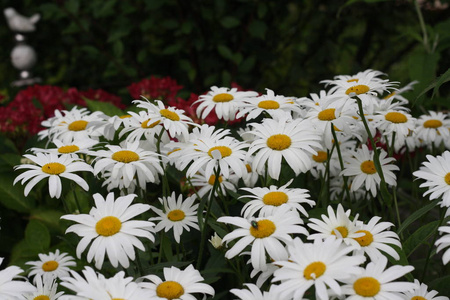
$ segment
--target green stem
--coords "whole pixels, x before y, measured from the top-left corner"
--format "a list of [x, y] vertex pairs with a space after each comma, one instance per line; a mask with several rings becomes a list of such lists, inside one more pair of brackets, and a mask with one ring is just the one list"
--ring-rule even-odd
[[379, 152], [365, 117], [361, 99], [359, 97], [355, 97], [358, 107], [360, 116], [364, 125], [366, 131], [374, 153], [373, 158], [374, 165], [377, 172], [380, 177], [381, 182], [380, 183], [380, 187], [381, 195], [386, 204], [391, 204], [391, 200], [390, 195], [388, 191], [386, 183], [379, 159]]
[[420, 7], [419, 2], [418, 0], [414, 0], [414, 4], [415, 8], [419, 21], [420, 26], [422, 31], [423, 40], [423, 44], [425, 49], [428, 53], [431, 53], [431, 51], [428, 44], [428, 36], [426, 26]]
[[[344, 170], [344, 164], [341, 151], [340, 152], [340, 147], [334, 127], [333, 123], [331, 123], [331, 129], [334, 140], [334, 144], [336, 145], [336, 149], [338, 154], [339, 161], [341, 169], [342, 170]], [[346, 195], [347, 193], [348, 201], [351, 201], [351, 197], [348, 185], [347, 177], [345, 176], [343, 176], [345, 190]]]
[[440, 221], [435, 233], [433, 237], [432, 243], [430, 245], [426, 258], [424, 270], [421, 277], [421, 282], [424, 282], [424, 279], [426, 275], [429, 263], [430, 257], [431, 259], [432, 250], [433, 250], [435, 246], [434, 245], [437, 238], [439, 234], [438, 228], [443, 224], [445, 217], [445, 210], [442, 210], [441, 212]]
[[205, 217], [201, 234], [201, 238], [199, 251], [197, 259], [196, 269], [199, 270], [201, 266], [202, 262], [202, 258], [205, 246], [207, 231], [207, 226], [209, 218], [210, 217], [212, 204], [215, 197], [215, 192], [219, 186], [220, 171], [220, 167], [215, 168], [215, 178], [214, 182], [213, 187], [210, 194], [210, 199]]

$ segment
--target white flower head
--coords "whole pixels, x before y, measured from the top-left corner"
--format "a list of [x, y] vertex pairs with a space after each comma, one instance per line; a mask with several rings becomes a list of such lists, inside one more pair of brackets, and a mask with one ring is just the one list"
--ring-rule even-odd
[[323, 239], [315, 239], [313, 243], [304, 243], [297, 237], [292, 244], [288, 246], [289, 254], [289, 260], [279, 261], [273, 263], [282, 267], [275, 271], [273, 282], [281, 282], [277, 288], [280, 291], [281, 299], [301, 299], [306, 291], [315, 285], [316, 295], [317, 299], [324, 300], [329, 299], [329, 293], [328, 288], [337, 295], [342, 295], [342, 291], [338, 281], [342, 282], [361, 272], [360, 266], [365, 260], [364, 256], [353, 256], [347, 255], [355, 248], [347, 246], [340, 240], [330, 237]]
[[23, 184], [28, 181], [24, 191], [25, 196], [27, 196], [33, 187], [40, 181], [48, 177], [49, 191], [50, 197], [60, 198], [62, 191], [61, 177], [71, 180], [75, 182], [86, 191], [90, 189], [86, 181], [80, 176], [73, 173], [79, 171], [84, 171], [93, 172], [92, 167], [84, 162], [78, 160], [69, 155], [61, 155], [59, 156], [55, 154], [36, 153], [36, 155], [23, 155], [35, 164], [27, 164], [16, 166], [15, 169], [31, 169], [17, 176], [13, 183], [16, 184], [19, 180]]
[[30, 271], [28, 276], [36, 276], [34, 280], [36, 282], [37, 277], [43, 277], [44, 281], [48, 278], [60, 278], [64, 277], [69, 276], [70, 267], [75, 267], [76, 265], [74, 258], [66, 253], [60, 253], [59, 248], [53, 253], [52, 251], [48, 254], [39, 254], [39, 261], [31, 261], [26, 263], [27, 265], [31, 265]]
[[267, 269], [267, 265], [266, 252], [272, 260], [287, 260], [288, 254], [284, 245], [292, 242], [291, 234], [299, 234], [308, 235], [306, 229], [302, 226], [303, 222], [298, 213], [287, 206], [283, 206], [276, 210], [273, 215], [259, 218], [249, 219], [238, 217], [221, 217], [216, 221], [224, 223], [231, 224], [240, 227], [223, 237], [223, 242], [226, 243], [235, 239], [240, 238], [240, 240], [230, 249], [226, 252], [225, 257], [230, 259], [239, 254], [243, 254], [242, 252], [247, 246], [251, 245], [251, 261], [253, 268], [263, 270]]
[[194, 104], [199, 102], [196, 112], [197, 116], [202, 119], [205, 119], [213, 109], [217, 115], [218, 119], [222, 119], [225, 121], [233, 121], [235, 118], [239, 108], [242, 106], [242, 102], [246, 99], [250, 97], [254, 97], [258, 96], [258, 93], [251, 91], [239, 91], [235, 88], [230, 89], [225, 87], [220, 87], [212, 86], [210, 91], [205, 95], [200, 95], [198, 100]]
[[192, 300], [196, 298], [193, 294], [204, 294], [214, 296], [215, 292], [211, 286], [202, 282], [204, 280], [199, 271], [195, 269], [192, 265], [190, 265], [183, 270], [175, 267], [165, 268], [163, 270], [164, 276], [164, 280], [155, 275], [148, 275], [141, 278], [140, 286], [152, 292], [152, 299], [159, 300], [157, 299], [165, 300], [169, 299], [174, 300]]
[[70, 226], [65, 233], [73, 232], [82, 238], [78, 244], [76, 251], [80, 259], [82, 253], [90, 243], [91, 245], [86, 258], [89, 263], [94, 259], [96, 268], [101, 269], [106, 255], [113, 266], [117, 267], [119, 264], [125, 268], [129, 267], [129, 260], [135, 260], [135, 248], [145, 251], [143, 243], [137, 237], [145, 238], [154, 241], [153, 230], [154, 232], [154, 223], [146, 221], [132, 220], [136, 216], [150, 209], [150, 205], [144, 204], [131, 204], [136, 195], [130, 195], [119, 197], [116, 200], [113, 193], [109, 193], [105, 199], [98, 193], [93, 195], [95, 203], [89, 214], [65, 215], [60, 218], [80, 223]]
[[150, 218], [149, 221], [158, 221], [155, 228], [155, 232], [158, 232], [164, 229], [165, 233], [172, 229], [176, 243], [180, 243], [180, 237], [184, 230], [188, 231], [192, 228], [199, 230], [197, 214], [197, 209], [199, 205], [194, 203], [197, 197], [193, 196], [183, 199], [183, 195], [179, 195], [177, 200], [175, 192], [173, 192], [171, 196], [160, 198], [159, 199], [164, 208], [163, 210], [153, 207], [150, 208], [159, 216]]

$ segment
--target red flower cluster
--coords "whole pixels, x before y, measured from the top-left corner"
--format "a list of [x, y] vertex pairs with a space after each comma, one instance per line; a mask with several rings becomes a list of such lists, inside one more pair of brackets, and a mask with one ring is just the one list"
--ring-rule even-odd
[[183, 86], [178, 85], [176, 81], [170, 77], [159, 78], [152, 76], [148, 79], [144, 79], [127, 87], [130, 94], [133, 99], [141, 99], [141, 95], [150, 100], [155, 100], [157, 99], [167, 101], [167, 102], [176, 100], [176, 95]]
[[72, 105], [87, 106], [83, 97], [94, 100], [105, 102], [110, 102], [123, 109], [123, 105], [120, 102], [120, 97], [108, 93], [102, 90], [97, 90], [79, 91], [75, 88], [70, 88], [66, 93], [61, 87], [46, 85], [33, 85], [19, 92], [11, 102], [6, 107], [0, 107], [0, 131], [5, 132], [14, 133], [14, 135], [23, 135], [30, 136], [39, 132], [42, 128], [40, 124], [44, 120], [53, 116], [56, 109], [60, 110], [65, 109], [67, 105]]

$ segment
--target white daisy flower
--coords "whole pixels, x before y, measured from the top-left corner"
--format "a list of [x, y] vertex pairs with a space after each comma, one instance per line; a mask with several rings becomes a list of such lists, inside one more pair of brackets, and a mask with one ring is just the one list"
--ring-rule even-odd
[[[447, 221], [447, 226], [440, 226], [438, 229], [439, 232], [444, 235], [435, 242], [435, 244], [437, 247], [437, 252], [438, 252], [448, 247], [450, 247], [450, 220], [448, 223]], [[450, 248], [448, 248], [444, 253], [442, 257], [443, 263], [445, 266], [450, 260]]]
[[332, 85], [329, 92], [337, 96], [342, 96], [342, 99], [348, 99], [357, 96], [362, 100], [363, 106], [373, 106], [376, 100], [371, 96], [377, 96], [378, 94], [382, 94], [397, 85], [397, 82], [391, 82], [377, 77], [384, 74], [378, 71], [368, 70], [362, 74], [361, 72], [353, 76], [347, 77], [340, 77], [334, 80], [329, 80], [321, 81], [328, 85]]
[[40, 149], [42, 148], [30, 148], [35, 153], [40, 152], [49, 153], [53, 153], [59, 155], [66, 154], [71, 155], [75, 159], [80, 157], [76, 154], [83, 154], [92, 149], [92, 147], [100, 143], [96, 140], [91, 139], [87, 139], [71, 141], [67, 143], [63, 143], [60, 139], [53, 139], [51, 142], [55, 144], [56, 148]]
[[31, 261], [26, 263], [27, 265], [31, 265], [30, 271], [28, 276], [35, 276], [34, 283], [38, 277], [43, 277], [44, 281], [48, 278], [60, 278], [64, 277], [69, 276], [70, 267], [75, 267], [76, 265], [74, 258], [66, 253], [60, 253], [58, 248], [55, 253], [51, 252], [48, 254], [39, 254], [39, 261]]
[[58, 285], [56, 282], [56, 278], [47, 277], [43, 279], [39, 274], [35, 278], [35, 282], [37, 290], [37, 291], [34, 292], [25, 296], [26, 300], [55, 300], [59, 299], [60, 296], [64, 294], [64, 292], [57, 292]]
[[86, 267], [82, 272], [84, 277], [73, 271], [71, 271], [72, 277], [65, 277], [61, 285], [73, 291], [77, 296], [64, 295], [58, 300], [86, 300], [90, 299], [101, 300], [123, 299], [130, 300], [134, 300], [151, 299], [151, 292], [142, 288], [134, 281], [132, 277], [125, 277], [125, 273], [121, 271], [116, 274], [112, 277], [107, 279], [101, 274], [95, 272], [91, 267]]
[[281, 282], [277, 288], [282, 299], [302, 299], [305, 292], [313, 286], [315, 287], [316, 298], [322, 300], [329, 300], [329, 294], [328, 288], [337, 295], [342, 295], [342, 291], [338, 281], [342, 282], [361, 272], [360, 266], [365, 260], [364, 256], [351, 256], [347, 255], [355, 248], [347, 246], [335, 238], [330, 237], [324, 240], [320, 239], [314, 240], [314, 243], [304, 243], [297, 237], [292, 244], [288, 246], [289, 254], [289, 261], [276, 261], [273, 263], [282, 267], [275, 271], [273, 282]]
[[205, 176], [209, 178], [219, 168], [222, 175], [228, 179], [233, 173], [240, 178], [244, 176], [247, 172], [245, 165], [246, 161], [245, 159], [247, 144], [239, 141], [232, 137], [226, 136], [220, 139], [213, 139], [199, 138], [195, 140], [189, 140], [193, 145], [182, 152], [183, 156], [179, 158], [184, 160], [183, 168], [187, 166], [187, 164], [192, 163], [186, 172], [186, 176], [193, 177], [202, 168], [205, 172]]
[[414, 288], [406, 292], [403, 292], [405, 300], [449, 300], [449, 298], [445, 296], [437, 296], [438, 292], [434, 290], [430, 291], [428, 291], [428, 287], [425, 283], [420, 283], [416, 278], [414, 281]]
[[402, 105], [405, 105], [409, 103], [409, 100], [408, 100], [402, 95], [403, 93], [414, 89], [413, 86], [414, 85], [418, 83], [418, 81], [413, 81], [402, 87], [400, 88], [383, 97], [382, 100], [386, 100], [395, 101]]
[[89, 190], [89, 187], [86, 181], [80, 176], [73, 173], [79, 171], [84, 171], [93, 172], [92, 167], [84, 162], [75, 159], [69, 155], [63, 155], [59, 156], [55, 154], [36, 153], [36, 155], [23, 155], [35, 164], [27, 164], [16, 166], [14, 170], [23, 169], [31, 169], [21, 174], [14, 180], [13, 185], [20, 181], [23, 184], [28, 181], [23, 192], [27, 196], [31, 190], [37, 183], [43, 179], [48, 178], [49, 190], [50, 197], [60, 198], [62, 190], [61, 176], [62, 177], [73, 181], [85, 190]]
[[[197, 188], [197, 194], [201, 197], [206, 196], [204, 195], [209, 195], [213, 188], [214, 184], [216, 180], [216, 175], [213, 174], [208, 177], [207, 178], [204, 169], [199, 169], [198, 172], [188, 179], [191, 184], [193, 188]], [[219, 183], [215, 192], [214, 196], [218, 196], [219, 192], [226, 196], [227, 190], [230, 190], [236, 192], [236, 181], [238, 180], [233, 180], [233, 176], [230, 176], [230, 178], [225, 178], [224, 176], [220, 175], [218, 179]]]
[[184, 141], [188, 140], [189, 136], [188, 125], [196, 125], [192, 120], [184, 114], [184, 110], [178, 109], [174, 107], [166, 107], [163, 102], [159, 100], [155, 100], [156, 105], [153, 104], [146, 99], [148, 101], [134, 100], [133, 103], [137, 103], [137, 107], [143, 108], [147, 110], [150, 116], [153, 121], [160, 121], [162, 125], [169, 133], [171, 137], [183, 138]]
[[342, 287], [342, 291], [347, 296], [346, 300], [365, 300], [369, 299], [376, 300], [383, 300], [387, 299], [392, 300], [404, 300], [400, 292], [405, 292], [414, 288], [414, 284], [410, 282], [393, 281], [412, 271], [415, 267], [409, 266], [394, 265], [387, 269], [386, 268], [388, 259], [382, 256], [375, 262], [370, 262], [362, 273], [356, 276], [353, 276], [350, 280], [346, 281], [347, 284]]
[[283, 205], [285, 205], [305, 216], [309, 215], [302, 205], [307, 204], [311, 207], [315, 205], [315, 201], [309, 199], [310, 195], [308, 190], [299, 188], [287, 188], [294, 181], [292, 179], [284, 185], [278, 188], [277, 186], [272, 185], [268, 188], [265, 187], [245, 188], [240, 189], [251, 193], [251, 195], [244, 195], [239, 198], [248, 198], [252, 199], [243, 206], [241, 214], [245, 219], [254, 216], [259, 210], [259, 215], [263, 217], [272, 215], [276, 209]]
[[87, 261], [90, 262], [94, 259], [96, 268], [101, 269], [106, 254], [114, 267], [117, 267], [119, 264], [125, 268], [129, 267], [129, 259], [135, 260], [135, 247], [145, 252], [145, 247], [138, 237], [145, 238], [153, 242], [154, 240], [153, 232], [154, 228], [154, 223], [146, 221], [134, 220], [130, 220], [134, 217], [150, 209], [150, 205], [144, 204], [131, 204], [136, 195], [128, 195], [114, 199], [114, 193], [109, 193], [105, 199], [98, 193], [93, 195], [95, 206], [91, 209], [89, 214], [65, 215], [60, 218], [74, 221], [80, 223], [69, 227], [65, 233], [73, 232], [82, 238], [78, 245], [76, 250], [78, 259], [91, 242], [92, 243], [87, 255]]
[[212, 86], [210, 91], [205, 95], [200, 95], [198, 100], [194, 102], [194, 104], [199, 103], [196, 112], [197, 116], [202, 119], [205, 119], [213, 109], [214, 109], [218, 119], [222, 119], [226, 121], [233, 121], [235, 117], [238, 110], [242, 105], [243, 100], [250, 97], [254, 97], [258, 96], [258, 93], [251, 91], [239, 91], [235, 88], [229, 89], [224, 87], [220, 87]]
[[426, 180], [419, 186], [422, 188], [424, 187], [429, 189], [424, 193], [424, 196], [431, 195], [428, 197], [432, 200], [437, 198], [442, 197], [441, 206], [450, 207], [450, 151], [446, 151], [440, 155], [435, 157], [431, 155], [427, 155], [426, 157], [428, 161], [423, 162], [422, 165], [418, 171], [413, 172], [413, 175], [418, 178]]
[[164, 281], [155, 275], [148, 275], [141, 278], [141, 280], [148, 280], [151, 282], [141, 281], [140, 286], [151, 291], [152, 293], [152, 299], [171, 300], [192, 300], [197, 299], [192, 294], [200, 294], [198, 293], [214, 296], [215, 292], [211, 286], [202, 282], [204, 280], [199, 271], [195, 269], [191, 264], [183, 270], [181, 270], [175, 267], [165, 268], [163, 269], [164, 277]]
[[354, 238], [361, 247], [360, 249], [355, 251], [359, 253], [365, 253], [369, 256], [370, 260], [375, 262], [380, 256], [385, 255], [380, 250], [388, 254], [395, 259], [399, 261], [400, 257], [397, 251], [390, 245], [394, 245], [401, 248], [401, 243], [397, 234], [392, 231], [388, 231], [388, 229], [395, 225], [389, 222], [382, 222], [378, 223], [382, 218], [374, 215], [366, 225], [360, 221], [356, 221], [360, 229], [356, 232], [365, 234]]
[[363, 235], [360, 231], [361, 227], [356, 224], [356, 219], [352, 221], [349, 217], [350, 217], [351, 210], [344, 211], [343, 205], [339, 204], [335, 213], [334, 209], [330, 206], [327, 207], [328, 216], [322, 215], [322, 220], [314, 218], [309, 219], [310, 223], [307, 224], [310, 228], [317, 232], [307, 237], [311, 240], [321, 239], [325, 239], [331, 236], [343, 240], [345, 244], [350, 245], [359, 250], [360, 246], [356, 241], [355, 238], [359, 238]]
[[270, 177], [278, 180], [281, 171], [282, 159], [284, 159], [292, 170], [298, 175], [303, 172], [307, 172], [311, 166], [311, 154], [317, 154], [316, 149], [321, 147], [319, 142], [321, 139], [320, 135], [313, 129], [310, 121], [297, 119], [290, 122], [286, 119], [281, 119], [277, 121], [272, 119], [264, 119], [261, 124], [254, 123], [250, 124], [254, 129], [250, 132], [257, 136], [257, 139], [251, 144], [247, 156], [255, 155], [252, 164], [252, 169], [256, 171], [260, 175], [264, 174], [267, 168]]
[[164, 229], [165, 233], [172, 229], [176, 243], [180, 243], [180, 237], [184, 230], [190, 231], [190, 227], [200, 231], [198, 224], [197, 211], [199, 204], [194, 204], [196, 197], [194, 196], [183, 199], [183, 195], [179, 195], [177, 200], [175, 193], [174, 191], [171, 196], [167, 197], [159, 198], [160, 203], [161, 203], [165, 209], [161, 210], [155, 207], [150, 208], [159, 216], [150, 218], [149, 221], [160, 221], [156, 224], [155, 231], [156, 233]]
[[227, 243], [235, 239], [240, 238], [240, 240], [230, 249], [226, 252], [225, 257], [230, 259], [239, 254], [248, 246], [251, 245], [251, 262], [254, 269], [265, 270], [267, 266], [266, 252], [272, 260], [287, 260], [288, 254], [284, 245], [292, 243], [292, 238], [289, 234], [299, 234], [308, 235], [306, 229], [302, 226], [303, 222], [296, 211], [291, 211], [289, 206], [282, 206], [271, 216], [261, 217], [253, 219], [249, 219], [238, 217], [221, 217], [216, 221], [234, 225], [240, 227], [224, 236], [223, 242]]
[[[23, 299], [23, 295], [27, 293], [32, 293], [36, 291], [36, 287], [27, 281], [17, 280], [24, 277], [19, 276], [23, 271], [22, 269], [16, 266], [10, 266], [0, 271], [0, 299], [14, 300], [17, 299]], [[3, 258], [0, 258], [0, 265], [3, 261]]]
[[[137, 113], [129, 111], [128, 114], [132, 115], [125, 124], [124, 122], [124, 127], [119, 134], [119, 139], [126, 135], [126, 140], [130, 142], [134, 142], [140, 140], [144, 137], [148, 141], [153, 144], [156, 144], [157, 140], [157, 136], [161, 133], [161, 130], [165, 127], [161, 124], [161, 120], [153, 119], [151, 115], [146, 111], [140, 111]], [[166, 131], [164, 131], [161, 139], [163, 144], [168, 143], [170, 139]]]
[[230, 292], [238, 297], [242, 300], [269, 300], [280, 299], [279, 293], [275, 286], [271, 285], [269, 290], [268, 292], [264, 291], [261, 291], [259, 287], [254, 284], [245, 283], [247, 284], [243, 284], [249, 289], [231, 289]]
[[300, 106], [290, 98], [281, 95], [277, 95], [271, 90], [266, 88], [267, 94], [258, 97], [250, 98], [245, 99], [242, 104], [236, 117], [240, 118], [246, 115], [246, 121], [256, 118], [263, 113], [264, 113], [273, 118], [276, 118], [280, 116], [290, 115], [294, 112], [301, 114]]
[[55, 119], [52, 124], [52, 126], [49, 130], [49, 137], [52, 139], [58, 139], [65, 143], [69, 143], [74, 140], [85, 139], [97, 139], [104, 134], [103, 132], [95, 129], [94, 127], [88, 126], [89, 123], [95, 121], [102, 121], [109, 118], [100, 111], [92, 112], [94, 113], [85, 114], [84, 111], [74, 110], [69, 111], [71, 112], [63, 111], [66, 114], [61, 118]]
[[[352, 183], [351, 191], [356, 191], [364, 184], [366, 191], [370, 191], [374, 198], [377, 194], [377, 190], [380, 184], [381, 180], [374, 163], [373, 158], [374, 152], [369, 150], [367, 146], [364, 143], [361, 148], [356, 151], [351, 151], [344, 159], [346, 163], [342, 172], [341, 175], [346, 176], [355, 176]], [[399, 167], [391, 163], [395, 161], [395, 158], [387, 157], [387, 153], [383, 149], [379, 149], [379, 159], [383, 175], [387, 184], [392, 186], [396, 186], [396, 175], [391, 171], [398, 171]]]
[[417, 138], [423, 140], [426, 145], [430, 145], [433, 144], [438, 147], [442, 141], [449, 140], [450, 138], [450, 130], [449, 132], [450, 124], [450, 120], [448, 115], [440, 112], [429, 111], [427, 115], [423, 115], [418, 118], [417, 122], [417, 126], [415, 130], [415, 134]]
[[327, 149], [331, 149], [334, 143], [334, 138], [332, 134], [332, 125], [335, 132], [341, 132], [347, 135], [352, 135], [354, 125], [357, 121], [355, 118], [355, 113], [356, 109], [348, 109], [344, 106], [336, 106], [338, 103], [328, 103], [321, 105], [316, 105], [311, 102], [309, 102], [310, 108], [305, 117], [310, 120], [315, 128], [322, 134], [324, 143]]
[[[317, 150], [317, 154], [312, 156], [312, 165], [310, 170], [311, 174], [314, 178], [318, 179], [322, 177], [327, 173], [330, 174], [327, 176], [332, 177], [337, 176], [341, 171], [339, 159], [338, 154], [336, 150], [332, 151], [329, 159], [328, 160], [329, 152], [322, 150]], [[340, 142], [341, 151], [343, 151], [342, 145]]]
[[[64, 116], [70, 116], [74, 119], [87, 116], [91, 113], [87, 108], [79, 108], [75, 106], [69, 111], [65, 110], [61, 111], [59, 110], [55, 110], [55, 116], [43, 121], [41, 125], [47, 129], [42, 130], [38, 133], [39, 139], [49, 138], [51, 134], [53, 134], [55, 130], [55, 127], [61, 124], [66, 121]], [[76, 124], [72, 125], [75, 127]]]
[[[373, 116], [376, 128], [381, 131], [383, 135], [388, 135], [394, 132], [396, 133], [396, 137], [400, 139], [404, 139], [414, 131], [416, 119], [409, 114], [408, 113], [396, 110], [388, 110], [390, 111], [379, 112]], [[390, 139], [388, 143], [391, 143]]]
[[99, 172], [111, 171], [111, 176], [116, 180], [122, 180], [126, 188], [132, 183], [130, 182], [137, 180], [139, 187], [145, 190], [146, 185], [148, 182], [159, 183], [159, 174], [163, 174], [163, 170], [160, 164], [160, 159], [158, 154], [152, 151], [148, 151], [141, 148], [138, 140], [132, 143], [124, 141], [120, 146], [112, 145], [106, 145], [107, 150], [102, 150], [89, 152], [90, 155], [98, 157], [97, 158], [94, 165], [94, 175], [101, 173]]

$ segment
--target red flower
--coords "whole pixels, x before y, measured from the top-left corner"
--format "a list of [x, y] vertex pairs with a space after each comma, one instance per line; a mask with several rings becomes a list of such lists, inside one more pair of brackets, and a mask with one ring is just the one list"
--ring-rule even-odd
[[183, 86], [178, 85], [176, 81], [170, 77], [159, 78], [152, 76], [148, 79], [144, 79], [137, 83], [133, 83], [127, 87], [130, 94], [133, 99], [141, 99], [141, 95], [150, 100], [155, 100], [157, 99], [165, 101], [174, 101], [179, 90], [183, 88]]

